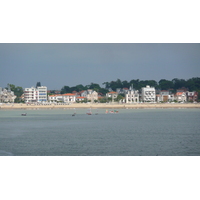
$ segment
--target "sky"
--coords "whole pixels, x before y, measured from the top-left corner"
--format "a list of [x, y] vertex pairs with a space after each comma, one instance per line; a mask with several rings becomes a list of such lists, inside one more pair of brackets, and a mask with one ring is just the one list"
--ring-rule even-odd
[[37, 82], [41, 82], [41, 84], [48, 87], [48, 89], [60, 89], [66, 85], [71, 87], [79, 84], [88, 85], [91, 83], [97, 83], [103, 87], [102, 83], [107, 82], [114, 81], [118, 79], [122, 81], [126, 80], [129, 81], [133, 79], [146, 80], [154, 80], [158, 81], [162, 79], [172, 80], [174, 78], [188, 79], [194, 77], [200, 77], [200, 43], [189, 43], [0, 43], [0, 87], [6, 87], [8, 83], [25, 88], [35, 86]]

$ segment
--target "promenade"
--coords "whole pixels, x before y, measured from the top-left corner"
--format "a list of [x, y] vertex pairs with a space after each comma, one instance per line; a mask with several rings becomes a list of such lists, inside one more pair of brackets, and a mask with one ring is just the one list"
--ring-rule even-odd
[[200, 108], [200, 103], [147, 103], [129, 104], [107, 103], [93, 103], [95, 104], [89, 103], [74, 103], [67, 105], [69, 104], [43, 104], [39, 105], [31, 104], [23, 104], [11, 103], [9, 104], [4, 103], [0, 104], [0, 109], [54, 109], [81, 108], [92, 108], [115, 109], [123, 109], [130, 108], [134, 109], [153, 108]]

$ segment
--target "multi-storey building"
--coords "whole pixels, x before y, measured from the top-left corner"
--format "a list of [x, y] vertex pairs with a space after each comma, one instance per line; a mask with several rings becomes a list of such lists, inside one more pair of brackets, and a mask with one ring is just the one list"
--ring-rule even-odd
[[132, 86], [129, 88], [130, 89], [126, 91], [125, 96], [125, 102], [128, 103], [138, 103], [139, 101], [139, 91], [138, 90], [134, 90]]
[[24, 99], [26, 103], [32, 103], [37, 102], [38, 98], [38, 90], [37, 92], [36, 88], [32, 87], [30, 88], [25, 88], [24, 91]]
[[38, 86], [36, 90], [37, 90], [38, 94], [38, 102], [46, 102], [47, 100], [47, 87], [45, 86]]
[[33, 87], [29, 88], [25, 88], [24, 93], [24, 99], [26, 103], [33, 103], [40, 102], [38, 103], [45, 102], [47, 101], [47, 87], [45, 86], [39, 86], [36, 88]]
[[146, 87], [142, 87], [142, 91], [141, 96], [143, 102], [155, 102], [156, 100], [156, 92], [154, 87], [150, 87], [148, 84]]

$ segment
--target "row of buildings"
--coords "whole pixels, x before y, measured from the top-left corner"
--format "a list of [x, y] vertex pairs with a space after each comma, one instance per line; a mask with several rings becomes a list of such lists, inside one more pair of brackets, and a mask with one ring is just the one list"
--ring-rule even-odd
[[180, 89], [175, 93], [172, 92], [172, 90], [157, 90], [153, 87], [151, 87], [147, 85], [146, 87], [143, 87], [142, 86], [140, 94], [138, 90], [134, 90], [133, 87], [128, 88], [130, 89], [124, 88], [125, 92], [125, 99], [121, 101], [125, 102], [123, 103], [128, 103], [147, 102], [153, 102], [151, 103], [158, 102], [175, 102], [173, 101], [180, 102], [193, 102], [197, 101], [198, 97], [198, 92], [194, 91], [195, 92], [190, 92], [185, 88]]
[[[122, 95], [125, 97], [120, 100], [121, 103], [130, 103], [149, 102], [153, 103], [156, 102], [186, 102], [190, 101], [194, 102], [197, 101], [198, 97], [198, 93], [196, 92], [190, 92], [186, 90], [188, 89], [183, 88], [179, 90], [174, 94], [171, 90], [160, 90], [162, 91], [157, 90], [153, 87], [148, 86], [141, 88], [141, 91], [135, 90], [132, 85], [130, 88], [117, 89], [117, 91], [111, 91], [106, 94], [106, 98], [110, 101], [113, 102], [117, 99], [118, 95]], [[95, 91], [93, 90], [83, 90], [85, 91], [78, 92], [74, 91], [73, 93], [60, 94], [50, 95], [48, 97], [48, 101], [51, 102], [63, 102], [67, 103], [74, 102], [81, 102], [86, 100], [89, 101], [94, 102], [98, 102], [101, 98], [105, 98], [101, 96]]]
[[[106, 97], [103, 97], [93, 90], [89, 89], [78, 92], [74, 91], [73, 93], [60, 94], [48, 95], [47, 86], [42, 86], [37, 84], [36, 87], [26, 88], [24, 89], [24, 93], [21, 98], [26, 103], [48, 103], [46, 102], [55, 103], [61, 102], [64, 103], [70, 103], [88, 101], [94, 102], [98, 102], [100, 99], [105, 98], [109, 101], [113, 102], [117, 99], [118, 95], [122, 95], [124, 97], [120, 99], [120, 103], [128, 103], [151, 102], [171, 102], [175, 101], [180, 102], [197, 101], [198, 97], [198, 92], [190, 92], [186, 90], [188, 89], [183, 88], [179, 90], [174, 94], [171, 90], [163, 90], [159, 91], [152, 87], [148, 86], [141, 88], [141, 91], [135, 90], [132, 85], [129, 89], [127, 88], [118, 89], [115, 91], [111, 91], [106, 94]], [[0, 102], [14, 102], [16, 97], [10, 88], [8, 84], [8, 89], [4, 89], [0, 88]]]

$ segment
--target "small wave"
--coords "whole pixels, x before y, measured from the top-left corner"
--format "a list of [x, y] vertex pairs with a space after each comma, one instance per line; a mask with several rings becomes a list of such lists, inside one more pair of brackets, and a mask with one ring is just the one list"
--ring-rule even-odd
[[4, 151], [5, 150], [0, 150], [0, 156], [12, 156], [14, 155], [10, 152]]

